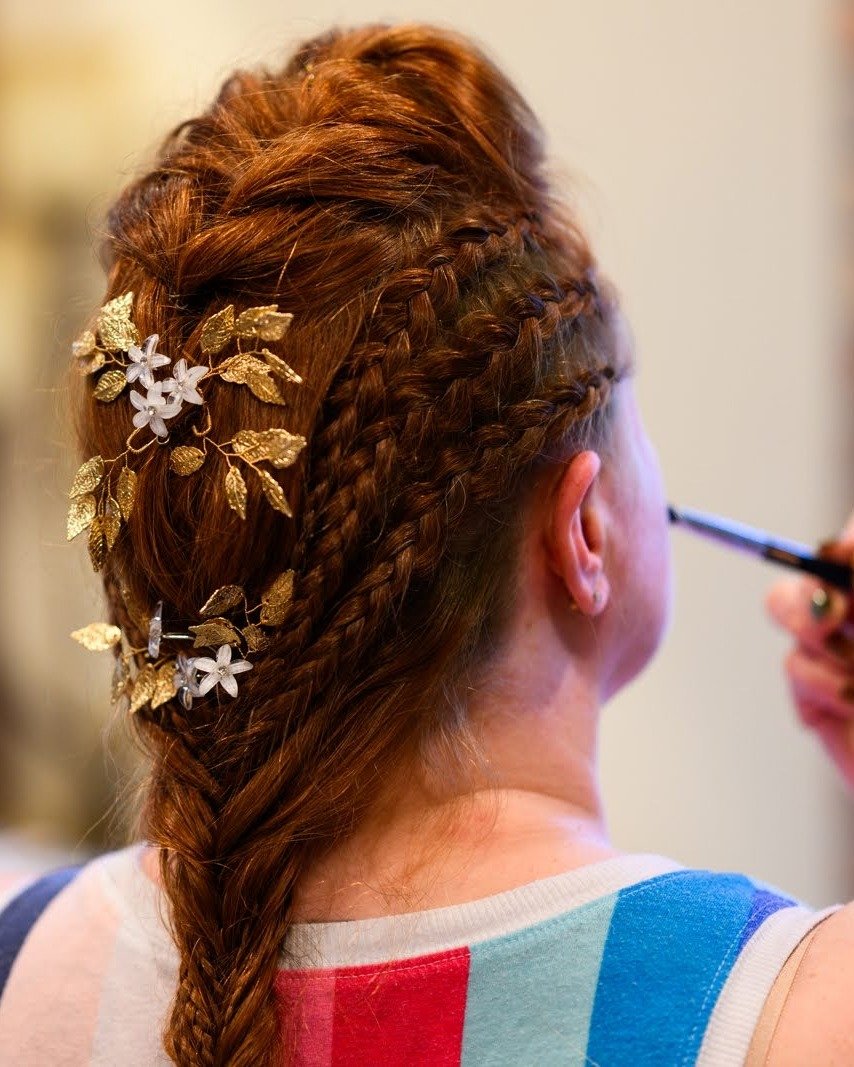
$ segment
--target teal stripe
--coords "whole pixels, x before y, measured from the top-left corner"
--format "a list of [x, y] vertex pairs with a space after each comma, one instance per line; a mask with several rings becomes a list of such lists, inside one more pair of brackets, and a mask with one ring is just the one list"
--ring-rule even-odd
[[739, 953], [753, 910], [755, 887], [746, 876], [689, 870], [666, 874], [620, 891], [602, 957], [587, 1054], [591, 1062], [613, 1067], [682, 1067], [695, 1063], [708, 1022], [721, 989]]
[[527, 928], [472, 945], [460, 1067], [545, 1067], [585, 1067], [590, 1023], [602, 955], [618, 894], [609, 895]]

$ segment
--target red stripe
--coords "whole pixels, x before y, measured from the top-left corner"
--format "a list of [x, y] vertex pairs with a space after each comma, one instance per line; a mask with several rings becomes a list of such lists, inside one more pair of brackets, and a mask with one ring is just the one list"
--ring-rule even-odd
[[[465, 947], [414, 959], [323, 971], [279, 971], [277, 987], [283, 1038], [293, 1064], [317, 1067], [457, 1067], [460, 1063], [470, 952]], [[334, 1006], [330, 996], [334, 979]]]

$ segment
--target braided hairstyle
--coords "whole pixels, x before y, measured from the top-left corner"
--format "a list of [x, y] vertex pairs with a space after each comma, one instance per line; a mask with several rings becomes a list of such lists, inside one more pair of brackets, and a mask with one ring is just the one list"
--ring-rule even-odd
[[[133, 719], [152, 759], [141, 829], [159, 850], [160, 872], [181, 967], [163, 1044], [175, 1063], [240, 1067], [287, 1062], [287, 1017], [273, 993], [301, 871], [353, 832], [395, 767], [421, 759], [444, 737], [449, 761], [465, 737], [464, 689], [497, 651], [511, 611], [523, 504], [539, 470], [564, 461], [580, 449], [608, 445], [610, 386], [625, 372], [615, 361], [613, 292], [599, 279], [586, 241], [546, 176], [541, 129], [519, 93], [483, 52], [462, 35], [423, 24], [375, 24], [327, 32], [301, 45], [280, 70], [235, 71], [208, 110], [171, 130], [150, 170], [130, 182], [109, 212], [101, 254], [108, 281], [105, 301], [133, 289], [140, 336], [157, 332], [164, 351], [195, 357], [204, 319], [230, 302], [237, 309], [275, 302], [294, 315], [286, 357], [306, 383], [288, 394], [287, 427], [309, 441], [297, 463], [279, 474], [295, 518], [266, 507], [257, 486], [250, 486], [245, 523], [228, 506], [216, 455], [194, 479], [169, 477], [167, 449], [149, 449], [138, 473], [136, 512], [102, 570], [111, 619], [143, 645], [153, 604], [162, 599], [169, 619], [191, 618], [214, 589], [230, 582], [258, 592], [288, 566], [296, 573], [287, 618], [233, 700], [203, 699], [187, 710], [176, 699]], [[77, 422], [83, 456], [121, 452], [128, 425], [119, 408], [81, 396]], [[214, 379], [205, 394], [219, 431], [266, 428], [279, 410]], [[171, 423], [173, 444], [194, 440], [180, 416]]]

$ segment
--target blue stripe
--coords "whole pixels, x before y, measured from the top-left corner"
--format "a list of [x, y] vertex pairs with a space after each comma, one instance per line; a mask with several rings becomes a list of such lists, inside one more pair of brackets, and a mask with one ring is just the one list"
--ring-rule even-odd
[[758, 927], [771, 915], [782, 908], [794, 906], [798, 903], [792, 898], [761, 888], [757, 888], [754, 895], [751, 913], [742, 933], [738, 949], [739, 953]]
[[691, 870], [667, 873], [619, 892], [604, 952], [592, 1017], [587, 1051], [588, 1061], [610, 1067], [678, 1067], [695, 1062], [714, 1004], [744, 942], [746, 933], [768, 916], [771, 903], [748, 877], [741, 875]]
[[0, 914], [0, 997], [4, 991], [15, 960], [31, 929], [53, 898], [72, 881], [80, 869], [79, 865], [52, 872], [44, 876], [13, 898]]

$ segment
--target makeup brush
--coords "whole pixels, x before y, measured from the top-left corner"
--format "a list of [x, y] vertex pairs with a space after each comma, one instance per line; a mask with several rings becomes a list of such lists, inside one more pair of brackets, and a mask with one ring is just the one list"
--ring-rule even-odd
[[670, 522], [679, 524], [694, 532], [724, 544], [781, 565], [814, 575], [826, 584], [850, 593], [854, 588], [854, 569], [851, 565], [817, 557], [807, 545], [782, 539], [765, 532], [725, 518], [688, 508], [678, 508], [668, 505], [668, 513]]

